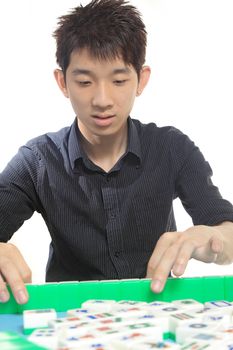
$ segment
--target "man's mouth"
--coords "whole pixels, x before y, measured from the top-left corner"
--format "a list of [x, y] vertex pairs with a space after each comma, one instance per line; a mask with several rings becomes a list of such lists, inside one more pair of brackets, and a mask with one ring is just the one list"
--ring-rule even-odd
[[92, 115], [93, 120], [94, 120], [96, 125], [102, 127], [100, 126], [104, 127], [106, 126], [106, 127], [111, 125], [115, 116], [115, 115], [96, 114], [94, 115]]
[[113, 115], [103, 115], [99, 114], [97, 115], [93, 115], [94, 118], [101, 119], [109, 119], [115, 116]]

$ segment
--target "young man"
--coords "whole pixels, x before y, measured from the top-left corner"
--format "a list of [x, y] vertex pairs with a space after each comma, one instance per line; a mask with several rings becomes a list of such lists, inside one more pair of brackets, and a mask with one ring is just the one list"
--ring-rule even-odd
[[[150, 77], [150, 68], [145, 65], [146, 31], [138, 11], [123, 0], [95, 0], [84, 7], [77, 7], [69, 14], [62, 17], [54, 34], [57, 42], [57, 61], [60, 68], [55, 70], [55, 77], [59, 87], [72, 104], [76, 117], [72, 125], [57, 132], [44, 135], [29, 141], [10, 162], [0, 176], [0, 257], [0, 301], [5, 302], [10, 298], [5, 284], [8, 283], [18, 303], [26, 303], [28, 296], [23, 282], [30, 282], [31, 272], [17, 248], [7, 242], [24, 221], [30, 218], [35, 210], [42, 214], [52, 238], [46, 276], [47, 281], [134, 278], [152, 277], [152, 290], [161, 292], [171, 271], [178, 276], [182, 275], [190, 258], [221, 264], [233, 262], [233, 206], [223, 198], [211, 181], [211, 169], [196, 146], [187, 137], [175, 128], [167, 127], [158, 128], [154, 123], [146, 125], [129, 117], [136, 96], [141, 94]], [[180, 198], [184, 206], [193, 219], [194, 226], [183, 232], [177, 232], [173, 212], [172, 204], [176, 197]]]

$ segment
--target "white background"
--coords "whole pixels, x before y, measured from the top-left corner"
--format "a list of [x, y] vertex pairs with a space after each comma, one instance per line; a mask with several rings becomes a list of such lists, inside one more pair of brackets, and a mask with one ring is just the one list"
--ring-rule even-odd
[[[159, 126], [174, 125], [190, 136], [200, 148], [211, 165], [214, 172], [213, 180], [218, 186], [223, 196], [233, 202], [233, 185], [232, 152], [233, 146], [232, 131], [233, 99], [233, 0], [132, 0], [131, 3], [137, 6], [141, 12], [148, 31], [148, 47], [147, 62], [152, 68], [151, 80], [143, 95], [137, 99], [132, 115], [144, 122], [156, 122]], [[1, 2], [0, 9], [0, 71], [1, 91], [0, 114], [0, 169], [1, 171], [20, 146], [30, 139], [48, 131], [55, 131], [73, 122], [74, 114], [67, 100], [60, 93], [53, 77], [53, 71], [56, 67], [55, 56], [55, 44], [52, 33], [56, 26], [58, 16], [65, 14], [73, 7], [78, 6], [81, 1], [67, 0], [45, 1], [13, 0]], [[14, 235], [13, 240], [21, 250], [33, 272], [33, 282], [38, 283], [43, 282], [50, 238], [43, 220], [37, 213]], [[209, 265], [191, 261], [185, 275], [192, 276], [215, 274], [231, 274], [232, 266], [219, 267], [213, 264]], [[179, 201], [175, 201], [175, 207], [178, 229], [182, 230], [191, 225], [191, 221], [180, 205]]]

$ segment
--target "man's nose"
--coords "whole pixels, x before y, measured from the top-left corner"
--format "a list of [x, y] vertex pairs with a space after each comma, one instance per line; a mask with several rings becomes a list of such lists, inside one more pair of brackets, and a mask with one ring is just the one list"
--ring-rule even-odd
[[97, 108], [105, 109], [111, 107], [113, 104], [110, 87], [106, 84], [99, 84], [96, 88], [96, 89], [93, 96], [92, 103], [94, 107], [99, 107]]

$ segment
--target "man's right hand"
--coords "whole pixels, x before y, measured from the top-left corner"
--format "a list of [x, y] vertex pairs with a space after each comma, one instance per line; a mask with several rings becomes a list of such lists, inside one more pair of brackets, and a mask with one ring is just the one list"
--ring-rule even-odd
[[31, 271], [20, 252], [16, 246], [10, 243], [0, 243], [0, 302], [4, 303], [8, 301], [10, 296], [6, 286], [7, 283], [11, 289], [15, 299], [18, 304], [25, 304], [28, 300], [28, 293], [24, 284], [25, 283], [31, 283]]

